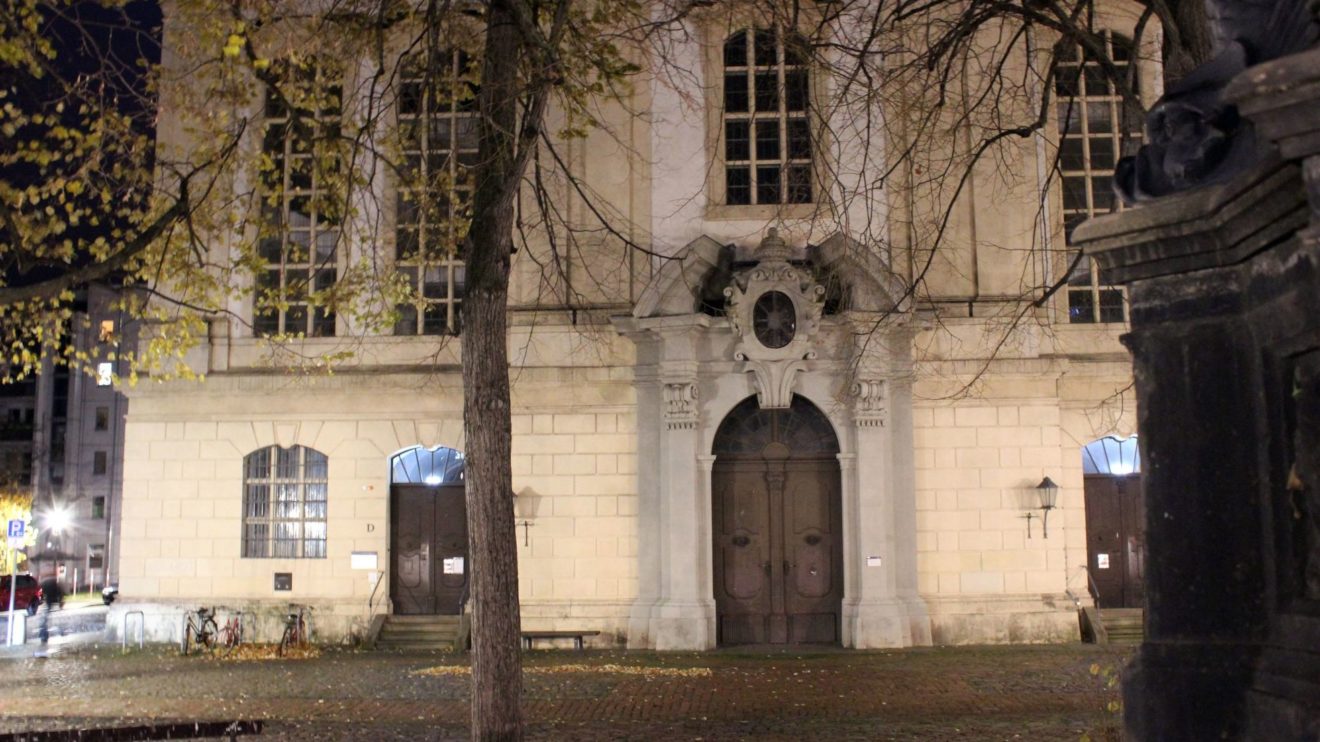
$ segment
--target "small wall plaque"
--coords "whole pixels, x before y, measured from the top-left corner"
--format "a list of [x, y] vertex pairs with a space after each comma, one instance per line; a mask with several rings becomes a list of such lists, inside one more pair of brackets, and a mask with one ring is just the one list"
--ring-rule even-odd
[[878, 567], [882, 566], [882, 556], [868, 556], [866, 560], [867, 567]]
[[378, 565], [377, 552], [373, 551], [353, 551], [351, 554], [351, 568], [355, 570], [376, 570]]
[[274, 591], [292, 591], [292, 573], [274, 573]]
[[444, 558], [442, 566], [444, 574], [464, 574], [464, 557], [450, 557]]

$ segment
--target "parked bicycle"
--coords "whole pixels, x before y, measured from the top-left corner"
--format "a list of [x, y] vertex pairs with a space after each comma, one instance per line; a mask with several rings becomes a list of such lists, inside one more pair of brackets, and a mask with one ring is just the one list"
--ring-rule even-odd
[[[286, 614], [286, 622], [280, 642], [277, 648], [277, 656], [283, 656], [289, 648], [305, 646], [309, 639], [309, 634], [306, 621], [306, 615], [310, 613], [312, 609], [305, 606], [291, 606], [291, 613]], [[296, 607], [296, 613], [292, 609]]]
[[244, 614], [240, 611], [232, 614], [229, 617], [219, 629], [216, 638], [216, 646], [228, 655], [243, 642], [243, 627], [242, 620]]
[[195, 649], [211, 649], [214, 645], [218, 632], [213, 610], [206, 607], [199, 607], [196, 611], [188, 613], [182, 639], [181, 650], [183, 655], [188, 655]]

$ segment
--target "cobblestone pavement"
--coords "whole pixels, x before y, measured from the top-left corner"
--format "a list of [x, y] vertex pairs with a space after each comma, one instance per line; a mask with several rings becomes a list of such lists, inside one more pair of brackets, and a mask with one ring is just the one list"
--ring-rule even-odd
[[[884, 651], [656, 653], [544, 651], [525, 654], [524, 713], [531, 739], [624, 740], [848, 739], [853, 740], [1043, 740], [1116, 739], [1117, 713], [1108, 707], [1118, 696], [1104, 679], [1127, 661], [1130, 651], [1087, 645], [935, 648]], [[441, 740], [466, 738], [468, 679], [465, 655], [325, 651], [315, 659], [239, 661], [179, 656], [162, 647], [121, 654], [118, 648], [89, 646], [43, 659], [25, 657], [0, 660], [0, 734], [113, 726], [244, 719], [264, 720], [263, 738], [301, 740]]]

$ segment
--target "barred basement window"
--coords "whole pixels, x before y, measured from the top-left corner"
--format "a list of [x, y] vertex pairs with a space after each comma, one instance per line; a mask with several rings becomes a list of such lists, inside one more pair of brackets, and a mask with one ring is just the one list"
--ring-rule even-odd
[[[1114, 169], [1125, 141], [1140, 139], [1142, 130], [1141, 112], [1128, 105], [1099, 62], [1073, 45], [1066, 45], [1058, 52], [1056, 84], [1062, 194], [1066, 241], [1070, 245], [1073, 231], [1077, 225], [1091, 217], [1111, 212], [1119, 207], [1112, 185]], [[1073, 323], [1122, 322], [1127, 320], [1127, 303], [1124, 288], [1111, 284], [1092, 259], [1081, 261], [1068, 279], [1069, 322]], [[1105, 31], [1102, 37], [1105, 50], [1120, 77], [1125, 77], [1134, 62], [1131, 41]]]
[[336, 316], [332, 310], [316, 305], [315, 296], [329, 290], [338, 279], [338, 250], [342, 184], [336, 183], [339, 162], [335, 154], [339, 146], [342, 89], [337, 77], [321, 65], [282, 63], [277, 73], [289, 84], [266, 92], [262, 178], [263, 182], [262, 229], [258, 250], [266, 268], [258, 274], [254, 329], [260, 335], [289, 334], [312, 336], [334, 336]]
[[300, 446], [288, 448], [271, 446], [250, 453], [244, 459], [242, 554], [244, 558], [326, 558], [327, 489], [328, 460], [325, 454]]
[[397, 115], [404, 160], [396, 200], [396, 268], [414, 292], [416, 301], [398, 306], [400, 317], [395, 328], [396, 335], [456, 334], [461, 328], [461, 302], [465, 281], [465, 270], [458, 250], [469, 225], [473, 167], [477, 164], [478, 140], [476, 105], [476, 68], [462, 52], [443, 51], [432, 55], [418, 54], [404, 62]]
[[808, 115], [810, 96], [806, 41], [796, 34], [786, 34], [776, 29], [738, 30], [726, 40], [723, 50], [723, 128], [726, 202], [731, 205], [813, 203], [812, 148]]

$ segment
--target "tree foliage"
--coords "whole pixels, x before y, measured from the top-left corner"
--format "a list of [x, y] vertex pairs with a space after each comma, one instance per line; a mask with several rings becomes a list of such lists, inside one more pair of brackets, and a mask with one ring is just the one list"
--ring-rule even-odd
[[14, 561], [17, 558], [20, 569], [26, 560], [24, 556], [15, 552], [16, 549], [25, 549], [36, 544], [36, 530], [32, 521], [32, 497], [29, 490], [11, 485], [0, 486], [0, 523], [7, 523], [11, 520], [21, 520], [27, 523], [24, 537], [20, 539], [6, 539], [4, 551], [0, 555], [0, 574], [9, 575], [15, 566]]

